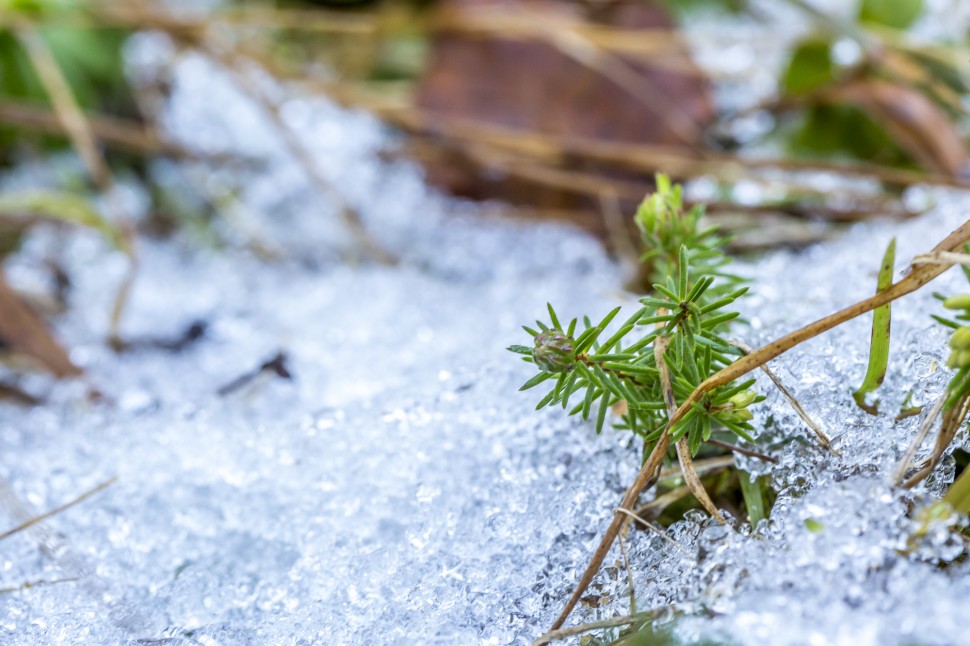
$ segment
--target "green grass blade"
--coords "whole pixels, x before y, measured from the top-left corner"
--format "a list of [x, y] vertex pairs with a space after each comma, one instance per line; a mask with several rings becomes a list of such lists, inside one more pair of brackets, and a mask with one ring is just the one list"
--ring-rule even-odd
[[765, 506], [765, 499], [761, 478], [752, 479], [748, 473], [739, 470], [738, 474], [740, 486], [748, 515], [752, 528], [756, 527], [759, 522], [767, 517]]
[[[862, 384], [853, 394], [853, 398], [859, 407], [869, 413], [874, 415], [878, 413], [878, 400], [871, 405], [866, 403], [866, 395], [878, 389], [884, 379], [888, 363], [891, 325], [891, 304], [887, 303], [873, 311], [873, 317], [868, 368]], [[888, 246], [884, 255], [878, 277], [877, 286], [877, 293], [884, 291], [891, 285], [895, 258], [895, 237]]]

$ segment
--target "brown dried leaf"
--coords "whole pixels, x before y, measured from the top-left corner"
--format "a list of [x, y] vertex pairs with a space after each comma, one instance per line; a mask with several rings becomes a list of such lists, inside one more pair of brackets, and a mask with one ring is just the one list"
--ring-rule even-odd
[[0, 268], [0, 340], [16, 351], [29, 356], [37, 361], [47, 370], [58, 377], [78, 376], [83, 372], [72, 362], [63, 348], [54, 338], [43, 320], [25, 304], [9, 286], [3, 273]]
[[[604, 141], [659, 144], [694, 150], [702, 146], [703, 130], [714, 116], [708, 81], [694, 64], [667, 15], [657, 6], [633, 2], [614, 2], [595, 10], [562, 0], [450, 0], [442, 4], [431, 43], [429, 62], [417, 91], [417, 106], [424, 112], [443, 119], [487, 124], [564, 138], [579, 137]], [[551, 189], [539, 197], [534, 184], [516, 186], [491, 169], [474, 168], [453, 161], [427, 164], [433, 181], [454, 192], [481, 198], [497, 197], [552, 208], [566, 208], [576, 203], [576, 195]], [[623, 46], [622, 37], [628, 34], [640, 45], [656, 38], [657, 49], [647, 54]], [[560, 161], [568, 165], [580, 162], [564, 158]]]
[[957, 177], [964, 171], [970, 158], [970, 153], [960, 131], [946, 112], [920, 91], [914, 88], [878, 79], [858, 79], [839, 86], [825, 95], [831, 100], [856, 106], [878, 121], [910, 156], [926, 169]]

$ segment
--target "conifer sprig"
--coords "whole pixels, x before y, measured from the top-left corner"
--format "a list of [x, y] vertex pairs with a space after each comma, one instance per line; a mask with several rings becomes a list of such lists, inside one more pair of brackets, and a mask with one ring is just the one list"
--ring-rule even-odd
[[[549, 322], [536, 321], [536, 328], [524, 327], [533, 338], [533, 345], [509, 347], [540, 370], [520, 388], [524, 391], [544, 383], [551, 386], [536, 407], [558, 405], [589, 420], [595, 413], [596, 433], [601, 432], [611, 408], [620, 416], [615, 427], [629, 430], [643, 439], [649, 449], [659, 438], [668, 424], [668, 414], [654, 346], [662, 336], [666, 347], [662, 355], [670, 376], [670, 384], [676, 401], [684, 401], [703, 380], [734, 361], [740, 352], [722, 336], [729, 322], [739, 315], [730, 307], [748, 291], [739, 278], [720, 271], [729, 262], [721, 247], [724, 241], [713, 229], [699, 230], [700, 206], [684, 213], [680, 186], [673, 186], [665, 176], [659, 176], [657, 192], [645, 199], [636, 216], [649, 248], [643, 257], [664, 275], [654, 286], [652, 294], [639, 300], [641, 306], [610, 335], [603, 338], [621, 308], [612, 309], [596, 326], [585, 316], [581, 325], [576, 318], [564, 326], [552, 305], [548, 305]], [[755, 380], [727, 384], [706, 394], [670, 431], [673, 443], [686, 436], [692, 454], [719, 429], [728, 430], [751, 442], [750, 405], [764, 399], [749, 389]]]

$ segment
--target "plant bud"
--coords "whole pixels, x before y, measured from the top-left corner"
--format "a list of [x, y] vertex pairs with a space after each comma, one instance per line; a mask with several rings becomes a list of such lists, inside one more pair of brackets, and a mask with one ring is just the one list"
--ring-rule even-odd
[[733, 404], [736, 409], [742, 409], [746, 408], [756, 399], [757, 395], [753, 390], [744, 390], [731, 397], [729, 401]]
[[533, 351], [533, 358], [537, 366], [543, 371], [553, 373], [559, 373], [571, 370], [574, 365], [576, 358], [575, 343], [573, 339], [557, 329], [550, 329], [542, 332], [535, 337], [535, 345]]
[[965, 368], [970, 367], [970, 349], [953, 349], [947, 361], [947, 367], [954, 369]]
[[955, 331], [951, 337], [949, 344], [950, 348], [957, 350], [962, 350], [970, 348], [970, 327], [962, 326]]
[[970, 294], [963, 294], [950, 297], [945, 300], [943, 304], [945, 308], [953, 310], [970, 309]]
[[734, 419], [741, 421], [748, 421], [753, 419], [753, 415], [749, 409], [745, 408], [740, 408], [732, 411], [732, 415]]

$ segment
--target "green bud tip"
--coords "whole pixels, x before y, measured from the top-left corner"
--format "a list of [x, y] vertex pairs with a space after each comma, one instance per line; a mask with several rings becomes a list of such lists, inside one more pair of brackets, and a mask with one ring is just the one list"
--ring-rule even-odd
[[965, 368], [970, 367], [970, 349], [953, 349], [947, 361], [947, 367], [954, 369]]
[[751, 390], [744, 390], [731, 397], [729, 401], [733, 404], [736, 409], [742, 409], [746, 408], [757, 398], [757, 394]]
[[732, 415], [736, 420], [743, 421], [749, 421], [753, 419], [753, 415], [749, 409], [745, 408], [741, 408], [733, 411]]
[[576, 360], [575, 341], [558, 329], [548, 329], [537, 335], [534, 341], [533, 358], [536, 365], [543, 371], [553, 373], [559, 373], [571, 370]]
[[962, 350], [970, 348], [970, 327], [962, 326], [955, 331], [951, 337], [949, 344], [950, 348], [957, 350]]
[[964, 294], [962, 295], [952, 296], [946, 299], [943, 304], [946, 309], [957, 310], [970, 309], [970, 294]]

